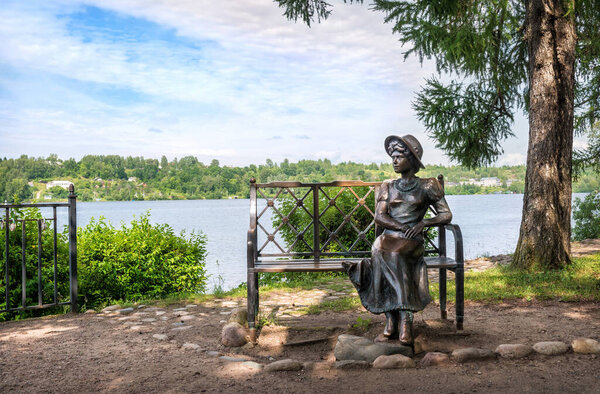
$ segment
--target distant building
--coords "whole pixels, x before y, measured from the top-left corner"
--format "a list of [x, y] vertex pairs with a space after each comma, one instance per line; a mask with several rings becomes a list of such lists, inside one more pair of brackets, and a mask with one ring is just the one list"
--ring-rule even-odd
[[483, 177], [485, 178], [481, 178], [480, 183], [481, 186], [495, 187], [499, 187], [503, 185], [499, 178], [495, 177]]
[[49, 189], [53, 187], [58, 186], [68, 190], [71, 185], [73, 185], [73, 183], [69, 181], [57, 180], [55, 181], [51, 181], [46, 184], [46, 188]]

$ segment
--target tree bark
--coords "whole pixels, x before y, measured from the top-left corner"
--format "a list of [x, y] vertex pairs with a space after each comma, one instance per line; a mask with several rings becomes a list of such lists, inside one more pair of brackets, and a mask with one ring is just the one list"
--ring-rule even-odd
[[567, 13], [566, 5], [573, 5], [573, 0], [528, 0], [526, 12], [527, 29], [526, 36], [528, 46], [530, 99], [529, 114], [529, 139], [523, 209], [519, 240], [512, 261], [513, 266], [528, 269], [558, 269], [570, 264], [572, 176], [572, 162], [576, 34], [574, 12]]

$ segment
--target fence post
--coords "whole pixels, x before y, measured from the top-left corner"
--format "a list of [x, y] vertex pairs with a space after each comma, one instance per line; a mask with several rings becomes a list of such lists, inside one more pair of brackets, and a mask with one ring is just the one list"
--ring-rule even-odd
[[69, 193], [68, 200], [69, 204], [68, 208], [69, 224], [69, 259], [70, 281], [70, 290], [71, 312], [75, 314], [78, 310], [77, 293], [78, 295], [77, 266], [77, 229], [76, 206], [76, 195], [74, 191], [74, 186], [72, 183], [69, 187]]

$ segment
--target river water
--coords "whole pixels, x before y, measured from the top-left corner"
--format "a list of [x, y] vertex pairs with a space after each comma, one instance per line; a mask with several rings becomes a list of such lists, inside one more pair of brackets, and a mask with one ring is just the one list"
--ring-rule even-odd
[[[167, 223], [177, 232], [183, 230], [187, 232], [200, 231], [207, 236], [207, 270], [210, 275], [209, 290], [220, 281], [225, 289], [234, 287], [246, 280], [246, 238], [249, 225], [249, 211], [250, 201], [246, 199], [235, 200], [193, 200], [159, 201], [105, 202], [79, 202], [77, 206], [78, 227], [86, 226], [91, 218], [103, 216], [116, 226], [129, 223], [135, 217], [149, 211], [151, 223]], [[447, 196], [448, 203], [453, 213], [453, 222], [460, 226], [463, 234], [465, 259], [469, 259], [484, 255], [491, 255], [512, 253], [518, 240], [523, 195], [455, 195]], [[584, 194], [574, 194], [574, 198], [586, 196]], [[453, 243], [450, 237], [448, 241], [450, 247]], [[449, 248], [448, 255], [454, 252]]]

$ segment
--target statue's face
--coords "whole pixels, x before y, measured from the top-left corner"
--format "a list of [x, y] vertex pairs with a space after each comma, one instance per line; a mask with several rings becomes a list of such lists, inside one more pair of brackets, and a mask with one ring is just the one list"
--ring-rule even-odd
[[391, 155], [393, 164], [394, 171], [397, 173], [402, 173], [407, 171], [411, 169], [411, 164], [409, 159], [408, 159], [406, 151], [394, 150]]

